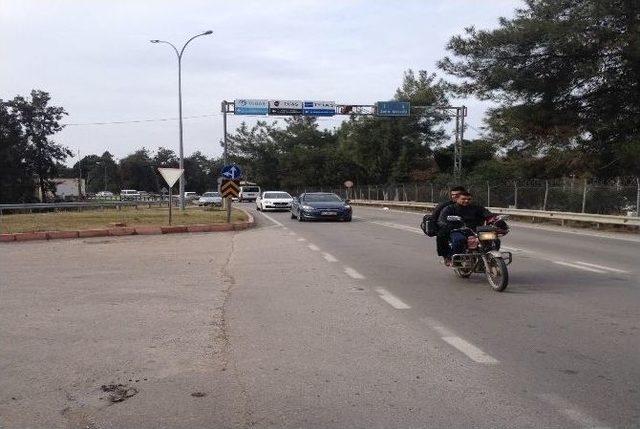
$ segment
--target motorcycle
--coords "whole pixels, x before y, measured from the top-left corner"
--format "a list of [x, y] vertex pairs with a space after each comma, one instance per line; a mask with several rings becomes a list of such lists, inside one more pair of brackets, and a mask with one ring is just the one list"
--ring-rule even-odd
[[509, 277], [507, 266], [513, 261], [511, 252], [500, 251], [501, 242], [500, 238], [510, 232], [505, 221], [509, 215], [501, 215], [488, 218], [485, 226], [479, 226], [475, 231], [465, 225], [463, 219], [459, 216], [447, 216], [447, 221], [456, 224], [462, 224], [460, 227], [452, 230], [461, 232], [467, 236], [467, 244], [465, 253], [452, 255], [451, 266], [458, 278], [468, 278], [474, 273], [485, 273], [487, 280], [494, 291], [503, 292], [508, 285]]

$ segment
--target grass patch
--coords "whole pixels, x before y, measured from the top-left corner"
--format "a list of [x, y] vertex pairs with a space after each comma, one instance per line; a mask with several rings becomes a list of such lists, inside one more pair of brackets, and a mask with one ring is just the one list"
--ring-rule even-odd
[[[115, 223], [123, 223], [127, 226], [138, 226], [142, 225], [155, 226], [168, 226], [168, 208], [142, 208], [124, 207], [119, 211], [113, 208], [107, 208], [100, 210], [66, 211], [26, 214], [3, 214], [0, 219], [1, 233], [10, 233], [44, 231], [93, 229], [106, 228]], [[190, 207], [183, 212], [178, 208], [172, 209], [172, 225], [215, 224], [226, 223], [226, 211], [221, 209], [202, 208]], [[231, 222], [246, 221], [247, 217], [241, 210], [233, 209], [231, 216]]]

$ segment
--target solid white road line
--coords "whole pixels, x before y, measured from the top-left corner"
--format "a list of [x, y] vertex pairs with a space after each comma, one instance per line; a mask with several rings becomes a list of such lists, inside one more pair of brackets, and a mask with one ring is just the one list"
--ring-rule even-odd
[[310, 250], [315, 251], [319, 251], [320, 249], [320, 248], [313, 244], [310, 244], [307, 246]]
[[338, 259], [336, 258], [332, 255], [326, 252], [323, 252], [323, 256], [326, 261], [331, 263], [338, 262]]
[[397, 309], [410, 309], [411, 307], [385, 289], [381, 288], [375, 288], [376, 292], [379, 294], [380, 298], [384, 300], [394, 308]]
[[262, 215], [269, 220], [275, 224], [280, 226], [284, 226], [283, 224], [270, 216], [262, 212], [261, 213]]
[[457, 349], [463, 353], [471, 359], [476, 362], [486, 364], [497, 364], [498, 360], [487, 354], [477, 347], [465, 340], [457, 336], [445, 336], [441, 338], [443, 340]]
[[357, 271], [351, 267], [345, 266], [344, 268], [344, 272], [349, 276], [355, 279], [362, 280], [360, 279], [365, 279], [365, 277]]
[[583, 427], [595, 429], [595, 428], [602, 429], [607, 429], [606, 425], [589, 415], [560, 396], [552, 393], [538, 395], [538, 397], [564, 415], [573, 422]]
[[599, 269], [591, 268], [584, 266], [567, 262], [559, 261], [552, 261], [556, 264], [570, 267], [586, 271], [603, 274], [607, 272]]
[[609, 267], [580, 261], [576, 261], [576, 263], [582, 265], [604, 270], [609, 271], [628, 274], [630, 272], [623, 270]]

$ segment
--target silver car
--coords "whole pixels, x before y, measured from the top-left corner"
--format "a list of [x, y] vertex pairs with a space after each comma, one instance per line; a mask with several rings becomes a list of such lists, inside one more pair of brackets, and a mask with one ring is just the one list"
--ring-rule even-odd
[[222, 206], [222, 198], [219, 192], [206, 192], [198, 199], [198, 205], [201, 206], [213, 205], [214, 206]]

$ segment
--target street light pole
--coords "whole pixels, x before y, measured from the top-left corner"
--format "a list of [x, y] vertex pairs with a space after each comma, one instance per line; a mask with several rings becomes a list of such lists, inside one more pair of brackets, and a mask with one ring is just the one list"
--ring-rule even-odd
[[[149, 41], [152, 43], [164, 43], [170, 45], [176, 53], [178, 61], [178, 91], [179, 113], [179, 168], [184, 169], [183, 131], [182, 102], [181, 73], [181, 64], [182, 56], [188, 44], [193, 40], [198, 37], [213, 34], [211, 30], [198, 34], [192, 37], [185, 43], [180, 51], [170, 42], [156, 39]], [[179, 182], [180, 202], [181, 211], [185, 209], [185, 201], [184, 197], [185, 187], [184, 174], [180, 176]]]

